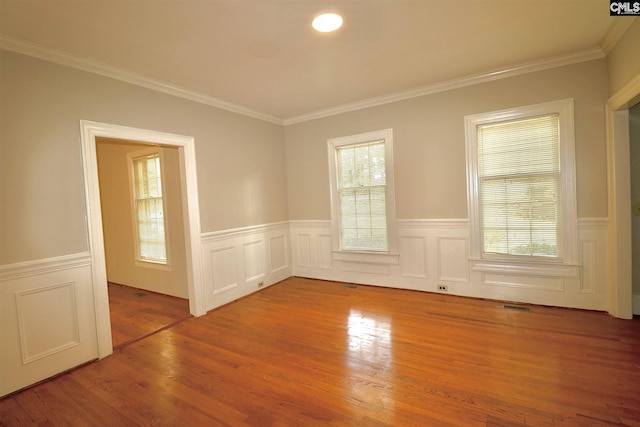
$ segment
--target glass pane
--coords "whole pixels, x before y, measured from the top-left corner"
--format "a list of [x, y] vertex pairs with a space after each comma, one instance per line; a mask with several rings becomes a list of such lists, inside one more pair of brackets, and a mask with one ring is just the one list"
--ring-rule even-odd
[[478, 126], [478, 151], [480, 214], [483, 230], [483, 248], [486, 253], [538, 256], [558, 256], [560, 187], [559, 148], [559, 122], [557, 114], [508, 122]]
[[160, 158], [157, 154], [138, 158], [133, 160], [134, 176], [134, 187], [136, 191], [135, 197], [137, 232], [138, 230], [138, 247], [139, 257], [144, 260], [150, 260], [158, 262], [166, 262], [166, 249], [162, 192]]

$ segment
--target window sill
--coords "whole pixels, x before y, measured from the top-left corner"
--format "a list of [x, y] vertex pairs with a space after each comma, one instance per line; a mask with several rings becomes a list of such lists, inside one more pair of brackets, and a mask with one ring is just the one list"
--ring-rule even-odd
[[346, 262], [370, 264], [383, 265], [399, 265], [399, 254], [395, 254], [384, 252], [368, 252], [346, 251], [333, 251], [333, 259], [336, 261], [342, 261]]
[[551, 277], [580, 278], [580, 265], [576, 264], [553, 262], [548, 261], [544, 262], [525, 261], [517, 260], [508, 260], [502, 259], [498, 260], [480, 259], [469, 259], [472, 263], [472, 270], [476, 272], [518, 275]]
[[140, 260], [136, 260], [135, 263], [135, 267], [138, 267], [147, 268], [165, 271], [171, 271], [171, 267], [167, 264], [165, 264], [158, 262], [146, 261]]

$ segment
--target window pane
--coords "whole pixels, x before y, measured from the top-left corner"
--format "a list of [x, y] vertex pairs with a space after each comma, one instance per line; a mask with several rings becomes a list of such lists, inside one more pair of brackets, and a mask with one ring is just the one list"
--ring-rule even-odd
[[377, 142], [347, 146], [337, 148], [338, 178], [338, 188], [371, 186], [382, 185], [386, 185], [385, 164], [385, 152], [384, 141], [375, 141]]
[[364, 188], [340, 190], [340, 217], [342, 250], [364, 250], [387, 251], [387, 232], [385, 204], [385, 187], [370, 187]]
[[138, 239], [138, 256], [143, 260], [166, 263], [167, 259], [164, 223], [160, 160], [159, 154], [133, 159], [135, 199], [136, 220]]
[[483, 228], [483, 251], [486, 253], [558, 257], [560, 184], [558, 115], [552, 115], [516, 121], [478, 126], [478, 179], [481, 223]]

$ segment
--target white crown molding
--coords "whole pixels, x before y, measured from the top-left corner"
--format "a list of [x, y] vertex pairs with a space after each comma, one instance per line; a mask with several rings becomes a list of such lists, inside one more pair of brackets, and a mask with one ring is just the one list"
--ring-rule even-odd
[[284, 120], [285, 126], [331, 116], [339, 114], [395, 102], [465, 87], [529, 73], [570, 65], [582, 62], [604, 58], [604, 52], [599, 48], [590, 49], [566, 55], [528, 63], [489, 72], [437, 83], [410, 90], [397, 92], [335, 107], [308, 114], [290, 118]]
[[173, 85], [167, 82], [150, 78], [140, 74], [134, 73], [80, 56], [35, 43], [0, 34], [0, 49], [29, 56], [107, 77], [192, 101], [217, 108], [280, 125], [283, 125], [283, 120], [275, 116], [250, 109], [246, 107], [228, 102]]
[[[507, 68], [437, 83], [409, 90], [397, 92], [334, 107], [307, 114], [284, 119], [176, 86], [166, 82], [150, 78], [76, 55], [6, 35], [0, 34], [0, 49], [30, 56], [122, 81], [199, 103], [250, 117], [285, 126], [367, 108], [487, 82], [534, 72], [602, 58], [606, 55], [601, 48], [594, 48], [554, 58], [522, 64]], [[617, 37], [621, 36], [628, 27], [624, 28], [613, 27], [608, 33], [617, 34], [622, 31]]]
[[619, 18], [615, 19], [604, 35], [599, 44], [600, 47], [607, 56], [610, 53], [616, 45], [620, 39], [637, 18], [638, 17], [624, 17], [621, 19]]

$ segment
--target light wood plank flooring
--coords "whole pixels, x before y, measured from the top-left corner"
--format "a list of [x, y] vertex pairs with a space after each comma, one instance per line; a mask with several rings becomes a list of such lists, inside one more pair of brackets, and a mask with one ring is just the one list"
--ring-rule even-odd
[[189, 310], [189, 300], [160, 294], [109, 282], [108, 287], [113, 345], [115, 349], [121, 347], [169, 326], [178, 321], [191, 317]]
[[199, 317], [189, 319], [126, 346], [104, 360], [83, 367], [0, 401], [0, 424], [4, 426], [53, 425], [104, 426], [348, 426], [640, 426], [640, 320], [618, 320], [603, 313], [534, 306], [528, 311], [505, 309], [497, 302], [409, 291], [292, 278]]

